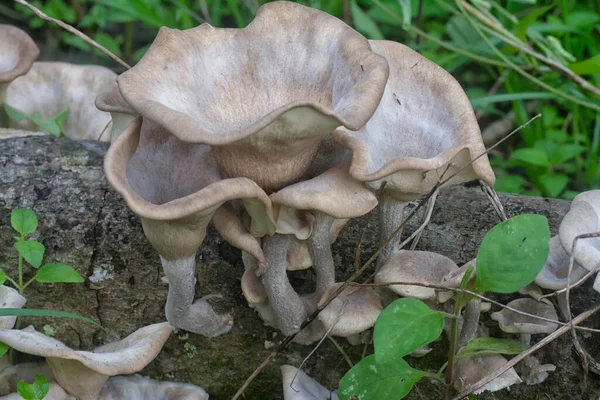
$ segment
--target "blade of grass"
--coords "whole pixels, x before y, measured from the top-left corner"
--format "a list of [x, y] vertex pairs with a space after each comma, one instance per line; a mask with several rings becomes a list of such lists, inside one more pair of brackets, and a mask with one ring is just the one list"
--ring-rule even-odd
[[76, 319], [92, 324], [96, 326], [101, 327], [101, 325], [92, 319], [68, 312], [51, 310], [33, 309], [7, 308], [0, 308], [0, 317], [6, 316], [29, 317], [29, 316], [36, 317], [60, 317]]

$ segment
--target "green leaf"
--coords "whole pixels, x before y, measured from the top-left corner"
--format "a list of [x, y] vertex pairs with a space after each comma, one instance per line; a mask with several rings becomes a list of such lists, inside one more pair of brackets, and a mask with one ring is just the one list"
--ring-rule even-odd
[[85, 280], [71, 267], [61, 263], [53, 263], [49, 264], [46, 264], [40, 268], [35, 276], [35, 280], [42, 283], [81, 283]]
[[568, 67], [570, 70], [579, 75], [589, 75], [596, 74], [600, 73], [600, 54], [599, 54], [580, 62], [569, 64]]
[[526, 38], [526, 34], [527, 30], [531, 25], [537, 21], [537, 19], [551, 9], [553, 7], [548, 6], [540, 8], [534, 10], [530, 13], [521, 19], [515, 28], [515, 36], [523, 40]]
[[35, 309], [9, 308], [0, 308], [0, 317], [8, 316], [27, 317], [33, 316], [34, 317], [62, 317], [76, 319], [98, 326], [101, 326], [96, 322], [86, 317], [71, 313], [67, 312], [51, 310]]
[[513, 293], [532, 282], [545, 264], [549, 250], [550, 232], [547, 219], [543, 216], [534, 214], [521, 214], [496, 225], [485, 235], [477, 255], [476, 291], [483, 292]]
[[43, 400], [49, 391], [49, 385], [47, 379], [42, 375], [37, 375], [33, 384], [28, 384], [22, 380], [18, 382], [17, 387], [17, 391], [22, 398], [26, 400]]
[[529, 346], [521, 341], [488, 337], [481, 337], [468, 342], [466, 346], [458, 353], [457, 358], [462, 359], [485, 354], [519, 354], [527, 349]]
[[35, 268], [39, 268], [41, 264], [45, 251], [45, 247], [40, 242], [34, 241], [29, 240], [27, 241], [20, 241], [14, 244], [14, 246], [22, 257], [30, 264]]
[[510, 159], [537, 166], [546, 167], [551, 166], [547, 154], [543, 151], [538, 149], [528, 148], [522, 148], [524, 149], [519, 149], [511, 153]]
[[522, 176], [516, 175], [510, 175], [508, 176], [503, 176], [497, 177], [494, 187], [495, 190], [499, 192], [514, 193], [521, 193], [523, 190], [523, 186], [526, 180]]
[[355, 0], [351, 0], [351, 11], [355, 28], [359, 31], [365, 35], [370, 39], [375, 40], [383, 40], [384, 38], [377, 25], [368, 15], [363, 12], [357, 4]]
[[10, 119], [15, 121], [26, 120], [31, 120], [31, 117], [27, 114], [26, 113], [14, 108], [10, 106], [5, 102], [3, 105], [6, 113]]
[[392, 362], [381, 364], [375, 361], [375, 355], [371, 355], [364, 358], [349, 371], [341, 380], [339, 385], [338, 394], [340, 400], [369, 400], [400, 399], [406, 396], [415, 384], [424, 376], [429, 374], [410, 367], [406, 361], [401, 358], [392, 360]]
[[563, 174], [551, 173], [542, 174], [539, 178], [540, 185], [541, 185], [544, 192], [548, 197], [554, 198], [559, 196], [567, 186], [569, 180], [568, 176]]
[[374, 340], [375, 354], [379, 363], [389, 359], [396, 359], [409, 354], [438, 338], [443, 329], [444, 319], [442, 314], [429, 308], [426, 304], [419, 300], [412, 298], [402, 298], [395, 301], [385, 308], [378, 318], [374, 330]]
[[507, 102], [519, 100], [549, 99], [556, 99], [557, 97], [554, 93], [539, 92], [524, 92], [520, 93], [515, 93], [503, 94], [487, 96], [476, 98], [471, 100], [472, 107], [480, 107], [492, 103]]
[[32, 121], [37, 125], [40, 130], [48, 133], [55, 136], [60, 136], [61, 131], [61, 127], [52, 119], [47, 119], [42, 117], [40, 113], [37, 110], [34, 114]]
[[37, 229], [38, 221], [36, 216], [33, 210], [27, 209], [16, 209], [11, 211], [11, 224], [13, 228], [23, 236], [33, 233]]
[[7, 278], [7, 277], [6, 273], [2, 270], [0, 270], [0, 285], [2, 285], [6, 282]]
[[[96, 41], [107, 49], [118, 57], [121, 57], [120, 47], [116, 40], [112, 37], [102, 32], [98, 32], [94, 37]], [[97, 52], [105, 57], [105, 54], [99, 51]]]
[[4, 343], [0, 342], [0, 357], [4, 356], [8, 351], [10, 348], [9, 346]]

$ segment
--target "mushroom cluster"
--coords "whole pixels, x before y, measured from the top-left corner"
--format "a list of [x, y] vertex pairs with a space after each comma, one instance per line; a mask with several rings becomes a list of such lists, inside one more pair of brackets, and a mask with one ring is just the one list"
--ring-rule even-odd
[[22, 30], [13, 26], [0, 24], [0, 128], [7, 127], [29, 130], [45, 130], [45, 126], [37, 126], [29, 119], [17, 120], [9, 119], [4, 107], [5, 103], [9, 106], [36, 119], [51, 119], [65, 109], [69, 109], [61, 127], [67, 136], [87, 140], [110, 140], [111, 122], [111, 115], [94, 107], [94, 99], [109, 88], [116, 88], [116, 73], [105, 67], [93, 65], [78, 65], [61, 62], [35, 62], [39, 54], [39, 49], [31, 38]]
[[[131, 210], [140, 216], [145, 234], [159, 254], [169, 286], [166, 314], [169, 322], [178, 328], [208, 336], [223, 334], [232, 327], [232, 317], [215, 313], [205, 298], [194, 300], [196, 256], [210, 222], [229, 244], [241, 249], [246, 270], [242, 280], [243, 292], [248, 302], [266, 322], [287, 335], [298, 332], [303, 321], [336, 283], [335, 265], [330, 246], [349, 219], [363, 216], [379, 205], [373, 190], [387, 182], [380, 205], [382, 243], [399, 226], [405, 203], [427, 194], [443, 177], [453, 177], [445, 184], [457, 184], [479, 178], [492, 186], [495, 178], [486, 156], [479, 128], [467, 95], [449, 73], [404, 45], [388, 41], [369, 41], [335, 16], [291, 2], [271, 2], [260, 7], [254, 20], [244, 29], [220, 29], [207, 24], [183, 31], [163, 27], [140, 63], [117, 77], [118, 90], [111, 90], [99, 97], [95, 105], [113, 115], [112, 144], [105, 158], [105, 172], [111, 185], [123, 196]], [[339, 304], [335, 303], [297, 340], [307, 344], [326, 333], [350, 336], [373, 325], [382, 304], [372, 289], [348, 290]], [[313, 267], [316, 272], [315, 293], [300, 295], [288, 280], [287, 271]], [[398, 241], [392, 242], [380, 256], [381, 266], [398, 247]]]

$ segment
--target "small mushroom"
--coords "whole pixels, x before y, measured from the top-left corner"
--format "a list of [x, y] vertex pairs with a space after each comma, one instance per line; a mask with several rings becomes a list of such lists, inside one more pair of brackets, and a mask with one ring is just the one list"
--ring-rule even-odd
[[[549, 246], [549, 253], [548, 258], [544, 266], [534, 281], [539, 286], [546, 289], [556, 290], [560, 290], [566, 287], [568, 282], [568, 273], [570, 257], [561, 244], [559, 236], [558, 235], [551, 238]], [[584, 268], [574, 263], [570, 278], [571, 285], [575, 283], [582, 278], [587, 272]]]
[[[452, 272], [458, 270], [457, 265], [450, 259], [442, 255], [436, 253], [424, 251], [412, 251], [400, 250], [390, 256], [388, 260], [375, 275], [375, 282], [379, 284], [383, 284], [395, 282], [412, 282], [433, 285], [440, 285], [443, 278]], [[436, 290], [433, 288], [411, 285], [400, 285], [399, 284], [386, 286], [391, 290], [403, 297], [411, 297], [423, 300], [432, 300], [436, 298]]]
[[[456, 368], [455, 378], [453, 384], [456, 390], [460, 392], [467, 390], [471, 386], [492, 373], [497, 369], [503, 366], [507, 361], [504, 357], [498, 354], [490, 354], [486, 355], [479, 355], [458, 360]], [[487, 391], [494, 392], [505, 388], [509, 389], [514, 384], [521, 383], [522, 381], [514, 369], [515, 368], [511, 368], [504, 373], [481, 388], [472, 393], [479, 394]]]
[[135, 118], [138, 114], [129, 106], [116, 87], [114, 90], [105, 92], [98, 95], [95, 100], [95, 104], [96, 108], [102, 111], [110, 113], [112, 121], [111, 126], [111, 131], [110, 142], [114, 143], [118, 137]]
[[[600, 231], [600, 190], [594, 190], [581, 193], [574, 198], [569, 211], [565, 216], [562, 221], [559, 228], [559, 235], [560, 241], [567, 254], [571, 255], [573, 243], [576, 237], [583, 234], [592, 233]], [[591, 238], [578, 240], [575, 251], [575, 262], [588, 271], [597, 271], [600, 267], [600, 237]], [[594, 289], [600, 292], [600, 276], [597, 275], [594, 284]]]
[[[548, 334], [553, 332], [558, 328], [558, 324], [524, 315], [505, 308], [501, 311], [492, 313], [491, 318], [499, 323], [499, 327], [505, 332], [510, 333], [519, 333], [522, 341], [529, 345], [531, 334], [540, 334], [544, 333]], [[517, 310], [548, 319], [554, 320], [558, 320], [558, 316], [553, 306], [530, 298], [521, 298], [509, 302], [508, 306]]]
[[[49, 382], [49, 390], [43, 400], [77, 400], [76, 398], [70, 395], [59, 385], [55, 382]], [[0, 400], [22, 400], [23, 398], [19, 393], [13, 393], [5, 396], [1, 397], [0, 396]], [[32, 382], [35, 378], [30, 380], [26, 380], [26, 382]]]
[[37, 58], [39, 54], [39, 49], [26, 32], [16, 27], [8, 25], [0, 24], [0, 123], [0, 127], [7, 127], [9, 122], [8, 117], [5, 113], [3, 105], [6, 100], [6, 92], [9, 85], [14, 79], [27, 73], [30, 69], [33, 63]]
[[[231, 316], [216, 314], [205, 298], [194, 301], [195, 285], [196, 252], [205, 238], [207, 226], [219, 208], [228, 201], [240, 199], [252, 219], [261, 230], [273, 233], [275, 225], [269, 198], [263, 190], [247, 178], [222, 179], [209, 146], [182, 142], [158, 125], [138, 116], [110, 147], [105, 159], [105, 172], [110, 183], [124, 198], [130, 209], [141, 217], [145, 235], [161, 257], [163, 268], [169, 283], [169, 291], [166, 308], [167, 319], [177, 328], [212, 337], [228, 332], [232, 326]], [[241, 230], [235, 224], [232, 229]]]
[[143, 58], [132, 68], [118, 77], [119, 88], [126, 101], [141, 115], [161, 125], [182, 141], [212, 145], [216, 161], [224, 176], [250, 178], [269, 193], [300, 179], [312, 162], [322, 141], [340, 124], [354, 130], [361, 128], [373, 114], [381, 97], [388, 74], [388, 65], [384, 58], [372, 52], [368, 40], [340, 20], [324, 12], [292, 2], [271, 2], [260, 7], [254, 20], [243, 29], [217, 28], [207, 24], [183, 31], [163, 27]]
[[[43, 118], [53, 117], [65, 108], [70, 108], [63, 126], [64, 133], [70, 137], [89, 140], [102, 140], [107, 141], [111, 138], [104, 131], [110, 132], [110, 114], [99, 110], [94, 105], [94, 101], [97, 96], [104, 91], [111, 88], [116, 88], [116, 73], [105, 67], [93, 65], [79, 65], [60, 62], [35, 62], [28, 73], [14, 80], [8, 87], [6, 102], [11, 106], [30, 115], [38, 111]], [[30, 130], [35, 130], [33, 123], [29, 121], [12, 121], [12, 127]]]
[[57, 382], [70, 394], [81, 400], [90, 400], [95, 399], [107, 379], [111, 376], [136, 373], [142, 369], [156, 357], [174, 328], [167, 322], [152, 325], [139, 329], [124, 339], [120, 341], [96, 348], [93, 352], [72, 350], [60, 341], [38, 332], [31, 326], [22, 330], [0, 329], [0, 341], [20, 352], [45, 357], [48, 364]]
[[[471, 103], [458, 82], [442, 68], [404, 45], [389, 41], [371, 40], [370, 44], [374, 52], [386, 58], [390, 66], [390, 73], [383, 96], [374, 114], [363, 128], [357, 131], [339, 127], [333, 134], [334, 139], [353, 152], [350, 173], [353, 177], [377, 190], [387, 181], [380, 205], [380, 239], [382, 244], [401, 223], [406, 202], [417, 199], [431, 191], [438, 181], [461, 171], [445, 185], [458, 184], [480, 178], [493, 187], [495, 177], [486, 155], [475, 159], [486, 151]], [[379, 258], [378, 267], [382, 266], [390, 255], [397, 249], [401, 235], [396, 235], [395, 240], [385, 247]]]
[[103, 386], [97, 400], [146, 400], [150, 399], [173, 400], [209, 400], [209, 395], [200, 387], [189, 384], [174, 382], [159, 381], [136, 374], [129, 376], [119, 376], [110, 378]]
[[[326, 331], [332, 336], [349, 337], [360, 333], [374, 326], [379, 315], [383, 309], [379, 295], [372, 288], [366, 287], [362, 287], [348, 286], [321, 311], [317, 317], [323, 324]], [[328, 288], [321, 298], [319, 304], [319, 308], [323, 305], [325, 300], [329, 298], [343, 283], [335, 283]]]
[[522, 361], [517, 364], [516, 368], [522, 380], [528, 385], [535, 385], [543, 383], [549, 375], [548, 373], [556, 370], [556, 366], [552, 364], [541, 364], [539, 360], [534, 356], [528, 356]]
[[290, 365], [282, 365], [280, 368], [283, 380], [283, 384], [284, 400], [338, 400], [338, 397], [336, 393], [327, 389], [320, 384], [301, 370]]

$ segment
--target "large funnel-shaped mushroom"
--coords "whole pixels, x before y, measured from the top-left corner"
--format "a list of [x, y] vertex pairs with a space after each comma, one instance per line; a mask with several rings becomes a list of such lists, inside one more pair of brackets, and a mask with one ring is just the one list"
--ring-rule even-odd
[[159, 125], [138, 117], [110, 148], [105, 159], [105, 170], [109, 182], [123, 196], [131, 210], [142, 217], [142, 223], [146, 236], [159, 253], [165, 273], [170, 285], [166, 308], [167, 319], [176, 327], [208, 336], [216, 336], [228, 331], [232, 324], [229, 316], [216, 315], [204, 298], [194, 302], [195, 284], [195, 254], [205, 238], [207, 226], [216, 210], [228, 200], [242, 199], [247, 211], [263, 230], [275, 230], [269, 198], [258, 185], [246, 178], [221, 179], [209, 146], [182, 142]]
[[163, 27], [152, 45], [139, 63], [118, 78], [119, 89], [126, 100], [140, 115], [170, 130], [180, 140], [211, 145], [220, 170], [225, 177], [249, 177], [267, 191], [277, 190], [301, 177], [312, 161], [322, 140], [340, 124], [354, 130], [361, 128], [373, 114], [381, 97], [388, 74], [388, 66], [384, 58], [373, 53], [366, 39], [340, 20], [326, 13], [291, 2], [273, 2], [264, 5], [259, 9], [253, 22], [243, 29], [220, 29], [207, 24], [183, 31]]
[[8, 86], [14, 79], [27, 73], [39, 54], [39, 49], [27, 33], [16, 27], [8, 25], [0, 24], [0, 127], [8, 127], [8, 118], [4, 111], [3, 105], [6, 100], [6, 90]]
[[139, 329], [124, 339], [120, 341], [96, 348], [93, 352], [72, 350], [61, 342], [36, 331], [32, 326], [22, 330], [14, 330], [0, 329], [0, 341], [20, 352], [45, 357], [56, 380], [67, 392], [81, 400], [89, 400], [96, 399], [107, 379], [111, 376], [136, 373], [142, 369], [158, 355], [173, 329], [169, 323], [165, 322], [152, 325]]
[[[379, 188], [383, 182], [387, 182], [380, 210], [382, 241], [398, 227], [403, 217], [402, 212], [405, 202], [414, 200], [429, 192], [442, 176], [449, 177], [485, 151], [480, 131], [471, 103], [458, 82], [442, 68], [404, 45], [389, 41], [369, 41], [373, 50], [387, 59], [390, 66], [390, 75], [386, 85], [384, 94], [374, 115], [361, 130], [355, 133], [341, 127], [333, 133], [334, 138], [353, 152], [350, 172], [353, 177], [368, 184], [374, 188]], [[465, 168], [447, 184], [456, 184], [479, 178], [493, 186], [495, 178], [487, 157], [483, 156]], [[379, 266], [387, 259], [400, 239], [398, 234], [397, 240], [391, 243], [381, 255]]]
[[[565, 216], [559, 227], [559, 235], [561, 244], [569, 256], [571, 255], [573, 243], [576, 237], [583, 234], [594, 233], [600, 231], [600, 189], [581, 193], [573, 199], [570, 210]], [[575, 262], [588, 271], [597, 271], [600, 267], [600, 237], [582, 239], [577, 241], [575, 256]], [[597, 275], [594, 285], [594, 289], [600, 292], [600, 277]]]
[[[60, 62], [35, 62], [27, 74], [14, 80], [8, 88], [6, 101], [10, 106], [31, 115], [38, 111], [43, 118], [49, 118], [54, 116], [64, 109], [69, 108], [68, 116], [63, 125], [63, 129], [67, 136], [90, 140], [110, 140], [110, 114], [99, 110], [94, 105], [94, 101], [98, 95], [107, 90], [116, 87], [116, 73], [105, 67], [92, 65], [78, 65]], [[21, 121], [10, 123], [13, 127], [31, 130], [35, 130], [33, 123], [29, 121]]]

